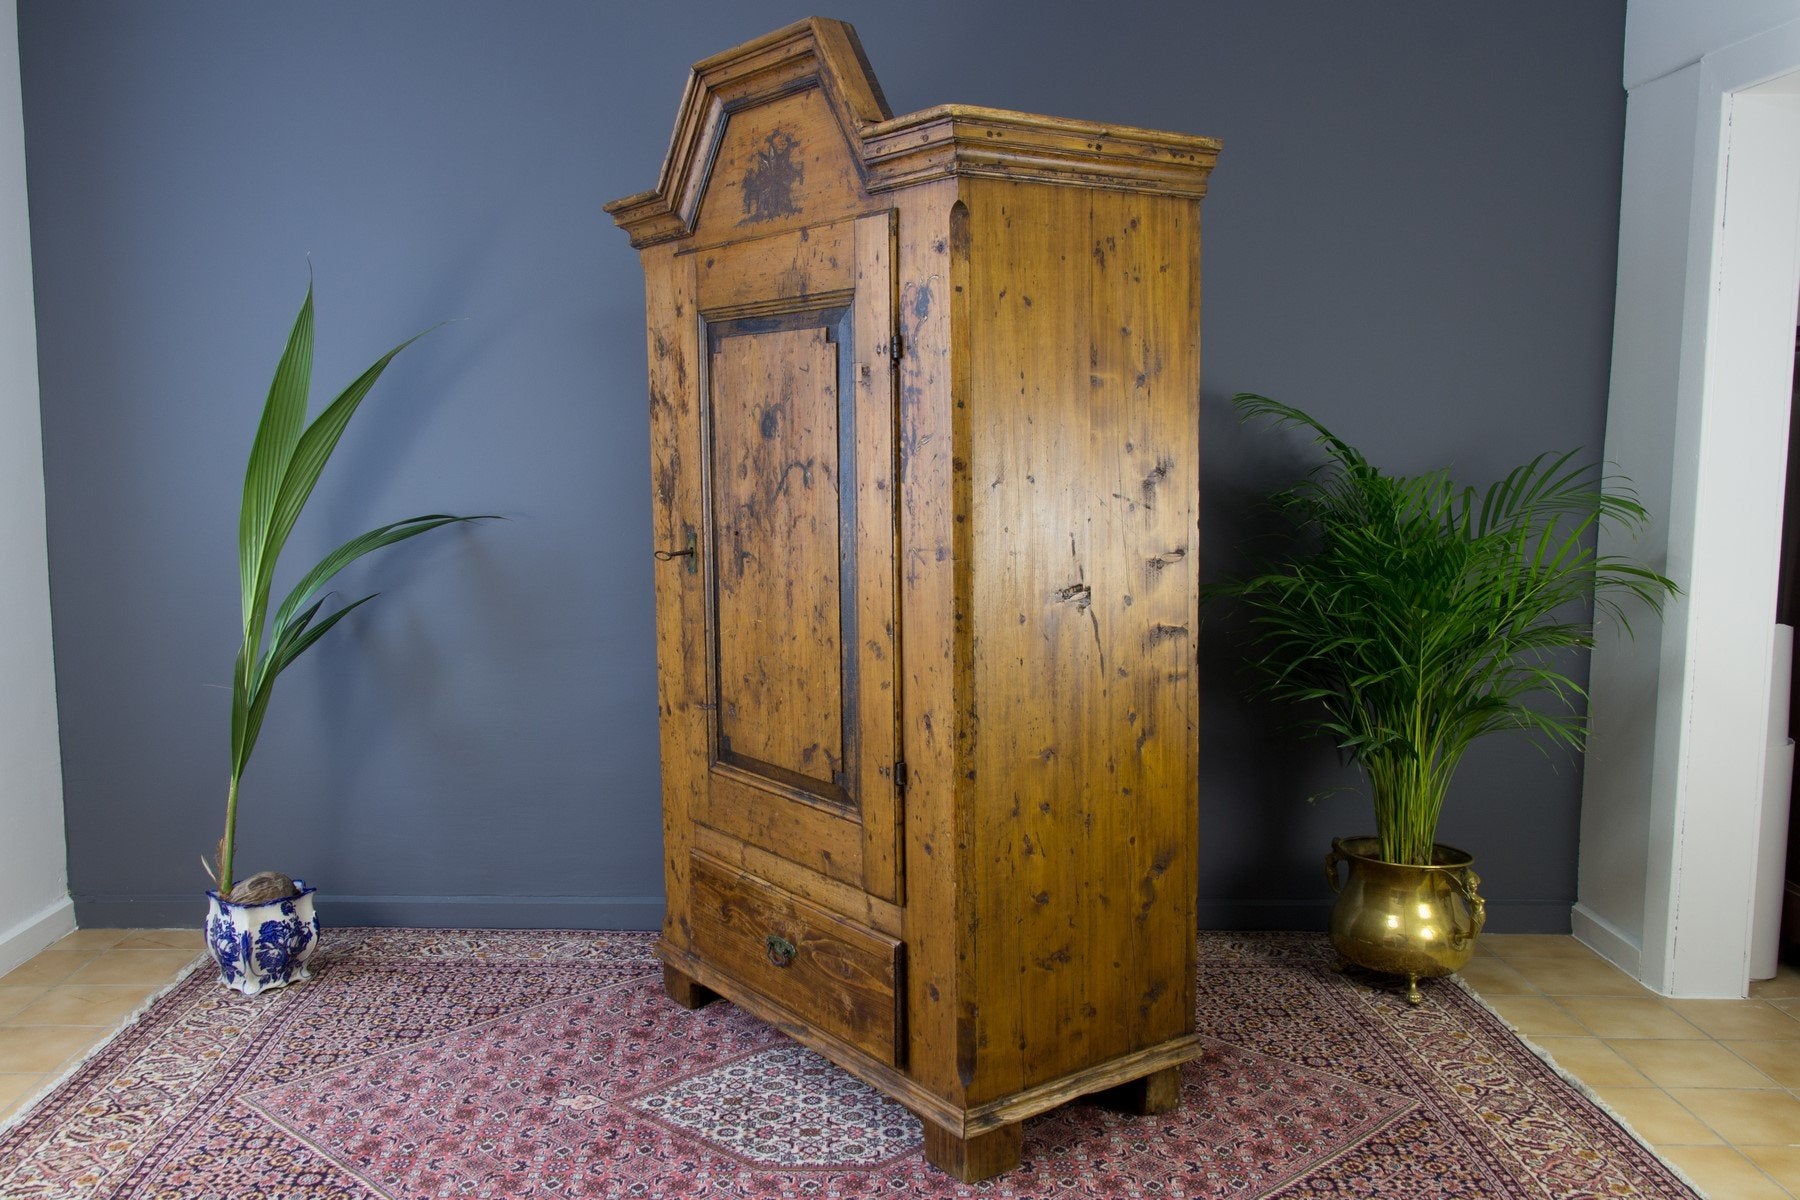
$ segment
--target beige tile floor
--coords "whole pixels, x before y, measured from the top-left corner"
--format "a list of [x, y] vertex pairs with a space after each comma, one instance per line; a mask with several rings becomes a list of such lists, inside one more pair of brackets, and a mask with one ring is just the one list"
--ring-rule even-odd
[[[1754, 985], [1748, 1001], [1669, 1001], [1654, 995], [1567, 936], [1490, 935], [1464, 973], [1464, 980], [1511, 1023], [1591, 1088], [1638, 1132], [1717, 1200], [1800, 1200], [1800, 972], [1786, 966], [1775, 980]], [[186, 930], [81, 930], [0, 979], [0, 1119], [59, 1076], [201, 952], [199, 933]]]
[[1800, 1196], [1800, 971], [1784, 966], [1775, 980], [1754, 984], [1749, 1000], [1668, 1001], [1650, 992], [1569, 937], [1521, 935], [1484, 937], [1462, 978], [1530, 1041], [1549, 1052], [1558, 1064], [1592, 1088], [1608, 1106], [1716, 1200], [1794, 1200]]
[[205, 949], [199, 930], [78, 930], [0, 978], [0, 1120], [57, 1078], [118, 1027], [151, 996], [167, 985]]

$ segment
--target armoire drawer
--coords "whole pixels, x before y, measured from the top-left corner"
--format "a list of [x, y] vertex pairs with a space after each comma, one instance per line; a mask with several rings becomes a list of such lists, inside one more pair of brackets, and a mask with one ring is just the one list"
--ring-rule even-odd
[[892, 938], [849, 921], [758, 878], [696, 852], [691, 858], [690, 921], [695, 951], [736, 980], [811, 1025], [890, 1065], [898, 1065], [902, 1043], [900, 999], [901, 944]]

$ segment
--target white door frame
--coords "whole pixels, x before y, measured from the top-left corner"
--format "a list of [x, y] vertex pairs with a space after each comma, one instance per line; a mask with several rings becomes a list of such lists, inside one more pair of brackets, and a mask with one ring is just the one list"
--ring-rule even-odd
[[[1680, 97], [1695, 96], [1685, 267], [1677, 304], [1659, 304], [1634, 292], [1631, 263], [1653, 261], [1660, 252], [1646, 241], [1671, 232], [1650, 219], [1633, 221], [1631, 188], [1682, 186], [1678, 171], [1646, 169], [1657, 148], [1634, 140], [1629, 121], [1670, 98], [1634, 90], [1628, 116], [1626, 185], [1606, 456], [1616, 468], [1635, 475], [1660, 454], [1667, 484], [1644, 489], [1647, 501], [1666, 503], [1666, 569], [1685, 592], [1668, 606], [1650, 656], [1628, 639], [1608, 638], [1593, 659], [1595, 724], [1584, 789], [1581, 897], [1573, 914], [1576, 934], [1663, 994], [1738, 997], [1747, 993], [1752, 898], [1769, 712], [1770, 653], [1784, 493], [1796, 299], [1800, 294], [1800, 21], [1715, 52], [1677, 74]], [[1633, 731], [1601, 705], [1639, 710]], [[1642, 555], [1645, 547], [1620, 543], [1602, 549]], [[1635, 883], [1628, 860], [1640, 852], [1643, 866]], [[1632, 683], [1653, 689], [1653, 697], [1632, 696]], [[1628, 894], [1641, 890], [1641, 921]], [[1645, 203], [1674, 212], [1667, 196]]]

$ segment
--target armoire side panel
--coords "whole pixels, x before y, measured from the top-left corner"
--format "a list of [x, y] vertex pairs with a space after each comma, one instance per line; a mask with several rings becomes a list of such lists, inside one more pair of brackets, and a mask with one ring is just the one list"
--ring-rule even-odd
[[1142, 935], [1128, 941], [1143, 988], [1122, 1000], [1132, 1043], [1147, 1045], [1194, 1030], [1198, 842], [1198, 705], [1200, 421], [1200, 202], [1192, 199], [1095, 192], [1090, 240], [1097, 249], [1091, 291], [1094, 306], [1118, 317], [1107, 338], [1097, 340], [1090, 382], [1095, 406], [1110, 402], [1118, 423], [1111, 431], [1116, 483], [1095, 541], [1108, 547], [1114, 585], [1134, 601], [1118, 610], [1103, 639], [1131, 662], [1110, 691], [1103, 728], [1130, 732], [1130, 753], [1119, 756], [1112, 840], [1129, 848], [1123, 869], [1137, 901], [1130, 925]]
[[1094, 881], [1082, 878], [1082, 848], [1060, 830], [1092, 821], [1098, 801], [1084, 774], [1095, 761], [1090, 690], [1103, 685], [1087, 579], [1090, 496], [1086, 375], [1093, 314], [1088, 307], [1086, 235], [1091, 197], [1085, 189], [1037, 185], [986, 185], [976, 180], [965, 187], [972, 269], [968, 305], [974, 350], [970, 357], [971, 593], [966, 619], [974, 639], [970, 693], [973, 756], [963, 782], [972, 815], [967, 867], [975, 912], [973, 958], [984, 966], [971, 1001], [978, 1015], [981, 1050], [973, 1098], [987, 1101], [1089, 1061], [1102, 995], [1119, 968], [1092, 960], [1085, 932]]
[[1192, 201], [1036, 184], [975, 180], [963, 187], [971, 227], [970, 486], [973, 743], [969, 859], [981, 1045], [974, 1099], [995, 1098], [1191, 1032], [1195, 828], [1194, 627], [1198, 383], [1195, 213]]
[[1090, 303], [1115, 319], [1094, 342], [1090, 402], [1113, 416], [1111, 427], [1092, 436], [1096, 461], [1111, 461], [1111, 486], [1096, 513], [1095, 558], [1105, 572], [1095, 586], [1129, 596], [1102, 626], [1102, 640], [1126, 665], [1114, 668], [1099, 723], [1113, 734], [1111, 834], [1095, 841], [1119, 847], [1114, 869], [1135, 901], [1128, 926], [1115, 912], [1103, 938], [1125, 935], [1127, 972], [1140, 983], [1118, 996], [1128, 1041], [1141, 1047], [1194, 1029], [1198, 739], [1197, 707], [1199, 424], [1199, 201], [1101, 191], [1092, 194]]

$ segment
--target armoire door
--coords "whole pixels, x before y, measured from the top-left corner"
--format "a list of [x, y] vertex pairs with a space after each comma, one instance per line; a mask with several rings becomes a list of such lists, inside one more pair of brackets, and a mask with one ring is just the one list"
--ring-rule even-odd
[[900, 899], [896, 567], [893, 216], [884, 213], [689, 253], [698, 303], [704, 511], [697, 548], [706, 586], [705, 625], [686, 640], [706, 657], [710, 728], [695, 818], [702, 825], [892, 901]]

